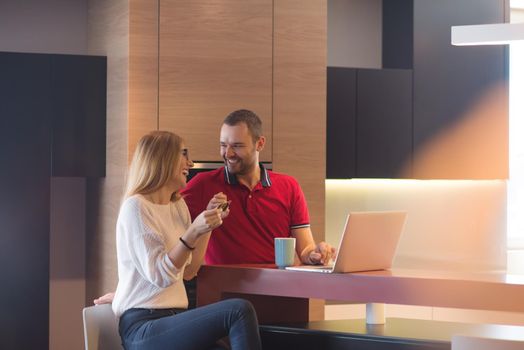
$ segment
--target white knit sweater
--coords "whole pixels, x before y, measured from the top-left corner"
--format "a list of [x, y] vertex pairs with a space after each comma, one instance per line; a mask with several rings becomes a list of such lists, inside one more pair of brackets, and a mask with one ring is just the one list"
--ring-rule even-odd
[[[140, 195], [135, 195], [126, 199], [121, 206], [117, 222], [116, 235], [119, 280], [112, 306], [116, 316], [120, 317], [122, 313], [131, 308], [187, 308], [188, 302], [183, 282], [183, 269], [177, 269], [167, 255], [168, 251], [179, 242], [179, 238], [187, 229], [191, 222], [189, 211], [183, 199], [164, 205], [154, 204]], [[190, 262], [191, 254], [186, 264]]]

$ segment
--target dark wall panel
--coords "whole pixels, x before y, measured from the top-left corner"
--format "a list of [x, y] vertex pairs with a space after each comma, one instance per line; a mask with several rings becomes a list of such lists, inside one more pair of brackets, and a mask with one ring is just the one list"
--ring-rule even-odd
[[52, 69], [52, 83], [53, 103], [55, 111], [53, 118], [53, 176], [85, 176], [94, 177], [105, 176], [105, 150], [106, 127], [105, 123], [106, 93], [106, 61], [105, 57], [53, 55], [51, 63]]
[[51, 161], [50, 148], [50, 61], [47, 55], [0, 54], [0, 165], [0, 224], [2, 228], [0, 236], [0, 272], [3, 281], [0, 290], [0, 308], [2, 312], [0, 319], [0, 349], [44, 349], [48, 347], [49, 309], [49, 213], [50, 185], [49, 178]]
[[357, 73], [357, 158], [356, 178], [386, 178], [409, 177], [411, 173], [412, 139], [412, 70], [387, 70], [359, 69]]
[[[454, 25], [463, 25], [496, 23], [505, 22], [505, 0], [415, 0], [414, 5], [414, 105], [414, 138], [415, 150], [422, 147], [440, 133], [461, 122], [466, 114], [490, 88], [500, 85], [507, 86], [507, 49], [503, 46], [451, 46], [450, 28]], [[449, 170], [438, 176], [445, 178], [506, 178], [505, 172], [491, 172], [488, 166], [485, 170], [472, 173]], [[454, 159], [457, 164], [470, 161], [473, 156], [483, 163], [491, 163], [506, 158], [508, 153], [491, 152], [492, 159], [486, 158], [487, 154], [482, 154], [472, 153], [469, 159]], [[507, 139], [507, 135], [493, 135], [494, 130], [486, 128], [474, 134], [474, 138], [484, 138], [487, 143], [492, 140]], [[507, 110], [501, 110], [499, 123], [507, 124]], [[451, 160], [459, 156], [450, 152], [440, 158]], [[471, 146], [471, 141], [464, 137], [461, 148]], [[474, 169], [481, 167], [470, 167]]]
[[327, 149], [327, 178], [349, 178], [354, 176], [356, 168], [356, 69], [349, 68], [327, 67]]
[[383, 0], [382, 5], [382, 68], [413, 69], [413, 0]]
[[[0, 330], [0, 349], [47, 349], [49, 345], [50, 217], [50, 181], [53, 169], [64, 176], [99, 176], [105, 172], [105, 58], [93, 58], [94, 64], [88, 63], [92, 58], [60, 55], [8, 53], [0, 52], [0, 236], [0, 271], [3, 282], [0, 292]], [[83, 206], [82, 202], [70, 204]], [[60, 220], [60, 212], [54, 219]]]

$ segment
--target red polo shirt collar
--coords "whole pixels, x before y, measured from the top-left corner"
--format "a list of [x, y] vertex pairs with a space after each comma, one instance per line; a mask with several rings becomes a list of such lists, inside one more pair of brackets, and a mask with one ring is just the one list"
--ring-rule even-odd
[[[261, 183], [263, 187], [270, 187], [271, 185], [271, 181], [269, 173], [263, 165], [262, 163], [259, 163], [261, 174], [261, 178], [260, 183]], [[224, 168], [224, 176], [226, 183], [230, 184], [231, 185], [237, 185], [240, 183], [239, 182], [235, 174], [231, 174], [228, 170], [227, 165], [225, 165]]]

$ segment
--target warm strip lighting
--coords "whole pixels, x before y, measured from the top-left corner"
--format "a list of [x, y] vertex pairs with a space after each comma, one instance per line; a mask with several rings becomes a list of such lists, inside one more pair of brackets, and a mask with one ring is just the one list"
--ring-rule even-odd
[[510, 5], [511, 9], [524, 9], [524, 0], [511, 0]]
[[524, 41], [524, 23], [503, 23], [499, 24], [472, 25], [462, 26], [452, 26], [451, 31], [451, 41], [452, 45], [460, 46], [473, 45], [492, 45], [509, 44], [516, 41]]
[[326, 179], [325, 183], [330, 186], [364, 186], [362, 187], [371, 186], [421, 186], [426, 187], [430, 186], [461, 187], [483, 183], [488, 183], [503, 182], [503, 180], [469, 180], [465, 179], [461, 180], [453, 179], [454, 180], [434, 179], [430, 180], [410, 179], [397, 179], [375, 178], [356, 178], [354, 179]]

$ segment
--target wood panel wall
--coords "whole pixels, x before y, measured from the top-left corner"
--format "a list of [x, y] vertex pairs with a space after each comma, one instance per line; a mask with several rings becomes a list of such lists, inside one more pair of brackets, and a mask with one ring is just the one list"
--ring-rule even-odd
[[274, 132], [273, 165], [275, 170], [293, 175], [297, 178], [304, 190], [309, 207], [313, 231], [317, 240], [324, 239], [324, 195], [326, 136], [326, 35], [327, 5], [325, 0], [287, 0], [285, 1], [275, 1], [274, 58]]
[[271, 161], [272, 97], [272, 0], [223, 0], [219, 1], [207, 0], [196, 1], [178, 0], [161, 0], [160, 5], [160, 36], [159, 121], [160, 129], [170, 130], [184, 137], [191, 151], [192, 158], [197, 161], [219, 161], [219, 131], [224, 117], [234, 110], [241, 108], [253, 109], [263, 120], [267, 141], [266, 145], [267, 149], [261, 153], [261, 160]]
[[106, 177], [102, 179], [88, 179], [86, 195], [86, 256], [87, 260], [86, 269], [86, 305], [92, 305], [92, 300], [103, 293], [115, 290], [117, 282], [117, 267], [115, 237], [115, 230], [127, 163], [128, 93], [129, 33], [129, 5], [127, 0], [89, 0], [88, 5], [88, 54], [107, 55], [107, 126]]
[[[274, 67], [273, 162], [274, 170], [295, 176], [303, 188], [308, 203], [313, 233], [317, 242], [324, 239], [325, 194], [326, 144], [326, 76], [327, 54], [327, 0], [286, 0], [274, 2]], [[310, 318], [323, 319], [323, 304], [310, 305]]]
[[129, 4], [129, 99], [128, 108], [129, 112], [128, 125], [128, 160], [130, 161], [137, 143], [141, 137], [151, 131], [159, 128], [158, 112], [159, 78], [159, 0], [131, 0]]

